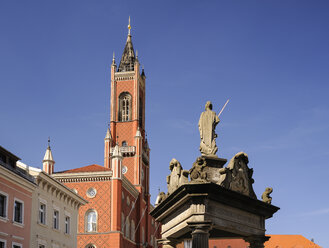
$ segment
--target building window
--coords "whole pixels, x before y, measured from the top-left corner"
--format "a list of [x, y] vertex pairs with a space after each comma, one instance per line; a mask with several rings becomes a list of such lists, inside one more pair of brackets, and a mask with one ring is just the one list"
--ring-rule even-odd
[[87, 223], [86, 230], [88, 232], [96, 232], [97, 230], [97, 215], [96, 211], [92, 210], [93, 211], [88, 211], [86, 215], [86, 225]]
[[119, 97], [119, 112], [118, 110], [119, 116], [119, 121], [129, 121], [131, 118], [131, 96], [129, 93], [125, 92], [123, 93], [121, 93]]
[[16, 199], [14, 202], [14, 219], [13, 217], [14, 222], [23, 224], [24, 205], [22, 201]]
[[8, 199], [8, 195], [4, 193], [0, 192], [0, 217], [6, 218], [7, 216], [7, 209]]
[[58, 230], [59, 228], [59, 212], [58, 210], [54, 210], [53, 219], [53, 228]]
[[127, 146], [127, 142], [126, 141], [122, 141], [122, 146], [125, 147]]
[[44, 203], [40, 203], [39, 206], [39, 223], [44, 224], [46, 224], [46, 205]]
[[130, 231], [131, 237], [129, 238], [133, 241], [135, 241], [135, 223], [133, 219], [131, 222], [131, 233]]
[[46, 248], [44, 244], [43, 246], [42, 244], [37, 247], [39, 248]]
[[22, 248], [22, 244], [17, 243], [13, 242], [12, 244], [12, 248]]
[[128, 216], [125, 223], [125, 236], [128, 238], [130, 238], [130, 222]]
[[70, 218], [71, 217], [67, 216], [65, 218], [65, 234], [70, 234]]
[[124, 213], [121, 213], [121, 232], [124, 233], [124, 222], [125, 218]]
[[6, 248], [6, 240], [4, 240], [0, 239], [0, 248]]
[[96, 246], [92, 244], [88, 244], [85, 248], [96, 248]]

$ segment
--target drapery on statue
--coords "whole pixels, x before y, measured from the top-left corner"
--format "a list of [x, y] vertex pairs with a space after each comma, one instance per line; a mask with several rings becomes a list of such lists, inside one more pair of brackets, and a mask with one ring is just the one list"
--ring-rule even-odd
[[219, 118], [213, 110], [212, 112], [212, 103], [208, 100], [205, 106], [205, 111], [201, 113], [198, 125], [199, 127], [201, 141], [200, 144], [200, 151], [203, 156], [216, 156], [216, 153], [218, 149], [215, 139], [217, 136], [216, 132], [215, 134], [215, 129], [220, 120]]

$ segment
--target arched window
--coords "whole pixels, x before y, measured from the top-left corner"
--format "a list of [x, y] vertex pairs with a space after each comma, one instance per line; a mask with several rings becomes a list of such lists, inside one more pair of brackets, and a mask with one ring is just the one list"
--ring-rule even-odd
[[86, 232], [96, 232], [97, 230], [97, 214], [95, 210], [90, 210], [86, 212], [86, 221], [85, 219], [86, 227]]
[[128, 216], [125, 223], [125, 236], [128, 238], [130, 238], [130, 222], [128, 218]]
[[127, 142], [126, 141], [122, 141], [122, 146], [125, 147], [127, 146]]
[[130, 231], [131, 237], [129, 238], [133, 241], [135, 241], [135, 223], [133, 219], [131, 222], [131, 233]]
[[128, 92], [123, 92], [125, 93], [121, 93], [119, 97], [119, 110], [118, 112], [119, 116], [118, 116], [119, 121], [123, 121], [122, 122], [131, 120], [131, 101], [132, 97], [131, 96]]

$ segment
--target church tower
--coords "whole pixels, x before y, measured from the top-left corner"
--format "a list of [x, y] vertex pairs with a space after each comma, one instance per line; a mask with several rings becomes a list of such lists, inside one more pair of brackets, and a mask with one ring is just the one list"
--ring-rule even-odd
[[129, 21], [127, 38], [121, 59], [117, 66], [114, 56], [111, 67], [111, 80], [110, 123], [104, 139], [104, 165], [93, 164], [52, 174], [55, 178], [88, 200], [87, 204], [79, 209], [78, 242], [77, 248], [116, 247], [143, 248], [152, 248], [157, 247], [156, 243], [160, 230], [159, 225], [149, 214], [153, 207], [150, 203], [149, 184], [149, 155], [150, 151], [146, 137], [145, 126], [145, 78], [144, 70], [141, 70], [137, 54], [133, 47], [130, 22]]
[[110, 128], [107, 132], [105, 139], [105, 143], [104, 166], [108, 168], [112, 169], [111, 162], [111, 157], [113, 153], [115, 144], [118, 144], [123, 158], [122, 170], [125, 176], [139, 191], [144, 193], [146, 202], [149, 191], [149, 150], [145, 136], [145, 71], [140, 69], [140, 65], [137, 54], [134, 50], [132, 40], [130, 21], [129, 17], [128, 34], [125, 46], [119, 65], [117, 66], [114, 55], [111, 67], [111, 75]]

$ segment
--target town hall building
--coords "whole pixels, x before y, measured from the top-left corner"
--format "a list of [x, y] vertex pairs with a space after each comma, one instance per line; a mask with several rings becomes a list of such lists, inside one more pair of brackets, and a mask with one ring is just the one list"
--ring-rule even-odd
[[88, 201], [86, 205], [80, 207], [78, 224], [77, 247], [86, 248], [122, 247], [128, 248], [143, 247], [156, 247], [156, 239], [159, 235], [160, 230], [159, 226], [149, 214], [153, 207], [150, 203], [149, 182], [149, 171], [150, 167], [149, 156], [150, 151], [145, 133], [145, 89], [146, 77], [143, 70], [141, 70], [137, 55], [134, 50], [130, 31], [131, 27], [129, 23], [127, 41], [119, 65], [117, 65], [114, 56], [111, 67], [111, 77], [110, 126], [107, 130], [104, 142], [104, 165], [95, 164], [60, 172], [54, 172], [54, 165], [52, 161], [46, 161], [44, 170]]

